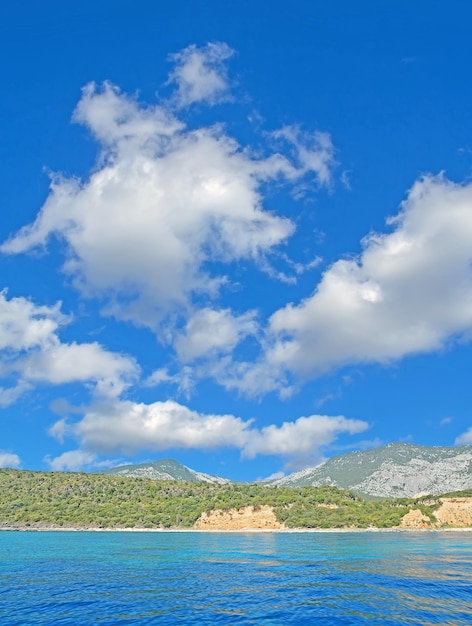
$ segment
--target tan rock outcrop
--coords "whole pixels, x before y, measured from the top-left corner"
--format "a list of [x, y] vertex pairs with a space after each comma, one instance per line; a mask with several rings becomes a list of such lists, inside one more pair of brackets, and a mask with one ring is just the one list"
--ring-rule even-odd
[[414, 529], [427, 528], [440, 528], [446, 526], [461, 528], [465, 528], [472, 527], [472, 497], [454, 497], [452, 498], [439, 498], [440, 504], [439, 508], [435, 510], [433, 514], [437, 521], [433, 522], [418, 509], [412, 509], [401, 519], [400, 528], [410, 528]]
[[272, 507], [264, 504], [263, 506], [255, 507], [250, 506], [237, 509], [223, 510], [215, 510], [203, 513], [194, 526], [199, 529], [206, 530], [235, 530], [274, 529], [281, 529], [285, 526], [279, 522], [276, 517]]
[[[214, 510], [203, 513], [193, 527], [203, 530], [271, 530], [284, 529], [285, 525], [277, 520], [272, 506], [266, 505], [256, 507], [250, 506], [227, 510]], [[399, 528], [408, 529], [417, 529], [440, 528], [446, 526], [461, 528], [472, 527], [472, 497], [457, 497], [455, 498], [440, 498], [441, 505], [434, 513], [436, 521], [432, 522], [429, 517], [423, 514], [420, 509], [411, 509], [401, 520]]]
[[427, 528], [431, 526], [431, 522], [429, 518], [425, 515], [418, 509], [410, 509], [409, 513], [405, 514], [402, 519], [400, 523], [400, 528], [405, 528], [416, 529]]
[[440, 498], [441, 505], [434, 513], [435, 516], [440, 526], [447, 525], [458, 527], [468, 527], [472, 526], [472, 498], [468, 497], [458, 497], [454, 498]]

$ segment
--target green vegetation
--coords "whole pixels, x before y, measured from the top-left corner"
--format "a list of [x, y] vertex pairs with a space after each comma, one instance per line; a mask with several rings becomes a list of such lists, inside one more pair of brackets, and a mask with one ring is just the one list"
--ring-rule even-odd
[[354, 494], [334, 487], [277, 487], [253, 484], [216, 485], [207, 483], [164, 481], [99, 474], [71, 473], [49, 473], [6, 469], [0, 471], [0, 525], [37, 526], [45, 525], [72, 527], [119, 528], [131, 527], [150, 528], [192, 527], [203, 512], [218, 509], [226, 510], [248, 506], [273, 505], [277, 519], [292, 528], [392, 527], [399, 524], [402, 517], [412, 508], [419, 508], [432, 519], [433, 512], [440, 504], [438, 499], [427, 498], [366, 501]]
[[454, 497], [458, 498], [463, 497], [472, 497], [472, 489], [464, 489], [466, 490], [462, 490], [448, 493], [442, 494], [442, 496], [447, 497]]

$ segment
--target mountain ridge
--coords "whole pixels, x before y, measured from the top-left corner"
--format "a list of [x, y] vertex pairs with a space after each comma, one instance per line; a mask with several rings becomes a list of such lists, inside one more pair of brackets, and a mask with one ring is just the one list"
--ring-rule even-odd
[[472, 446], [447, 447], [443, 446], [424, 446], [406, 443], [389, 443], [384, 446], [363, 451], [357, 451], [332, 457], [319, 466], [302, 470], [276, 480], [270, 481], [270, 485], [291, 486], [318, 486], [327, 485], [349, 490], [367, 497], [413, 497], [426, 493], [431, 495], [468, 489], [472, 488]]
[[157, 480], [177, 480], [189, 482], [205, 482], [213, 484], [228, 484], [232, 482], [228, 479], [194, 470], [172, 459], [164, 459], [157, 461], [138, 464], [130, 464], [120, 466], [106, 470], [100, 473], [112, 475], [145, 478]]
[[[263, 485], [300, 487], [305, 486], [332, 486], [348, 490], [368, 498], [415, 497], [424, 494], [438, 495], [438, 494], [472, 489], [472, 446], [425, 446], [408, 443], [390, 443], [383, 446], [363, 451], [356, 451], [332, 457], [319, 466], [305, 469], [274, 480], [260, 481]], [[123, 476], [149, 478], [156, 480], [175, 480], [191, 482], [205, 482], [222, 485], [237, 482], [215, 475], [199, 472], [183, 465], [172, 459], [164, 459], [154, 462], [125, 465], [107, 470], [101, 473]]]

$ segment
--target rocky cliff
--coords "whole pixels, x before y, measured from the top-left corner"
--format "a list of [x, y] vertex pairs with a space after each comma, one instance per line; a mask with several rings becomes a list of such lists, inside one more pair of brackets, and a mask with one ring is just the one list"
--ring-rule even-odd
[[443, 494], [472, 488], [472, 446], [453, 447], [421, 446], [410, 444], [396, 443], [373, 449], [333, 457], [320, 466], [289, 475], [271, 483], [283, 486], [312, 486], [329, 485], [353, 491], [365, 497], [381, 497], [385, 498], [406, 497], [415, 497], [421, 494]]
[[264, 505], [258, 507], [248, 506], [237, 509], [223, 510], [215, 510], [203, 513], [197, 522], [194, 527], [203, 530], [230, 530], [281, 529], [285, 526], [278, 521], [271, 506]]
[[[286, 527], [277, 520], [273, 507], [265, 505], [258, 507], [242, 507], [238, 509], [222, 510], [218, 509], [203, 513], [195, 524], [195, 528], [202, 530], [214, 530], [219, 531], [236, 530], [282, 530]], [[411, 509], [402, 519], [398, 528], [415, 530], [422, 529], [461, 528], [472, 528], [472, 497], [453, 497], [451, 498], [438, 498], [439, 505], [433, 515], [436, 519], [432, 520], [419, 509]]]

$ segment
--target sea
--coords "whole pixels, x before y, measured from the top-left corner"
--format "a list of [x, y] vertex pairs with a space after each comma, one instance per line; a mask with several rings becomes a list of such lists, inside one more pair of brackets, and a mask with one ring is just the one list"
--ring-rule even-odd
[[0, 626], [61, 625], [88, 626], [201, 625], [352, 625], [387, 626], [472, 625], [472, 532], [303, 532], [299, 533], [135, 532], [23, 532], [1, 531], [0, 536]]

